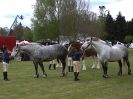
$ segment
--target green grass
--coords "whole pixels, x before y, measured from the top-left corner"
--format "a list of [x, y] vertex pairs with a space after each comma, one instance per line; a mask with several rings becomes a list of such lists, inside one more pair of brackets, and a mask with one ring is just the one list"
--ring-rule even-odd
[[[9, 78], [11, 80], [7, 82], [3, 80], [2, 71], [2, 64], [0, 64], [1, 67], [0, 72], [0, 99], [133, 99], [133, 75], [127, 75], [127, 69], [125, 66], [123, 69], [123, 75], [121, 76], [117, 76], [118, 68], [118, 64], [116, 63], [109, 63], [109, 71], [108, 69], [109, 78], [107, 79], [102, 78], [102, 69], [98, 70], [90, 68], [92, 63], [92, 62], [91, 58], [87, 58], [86, 61], [87, 66], [88, 66], [86, 71], [81, 71], [79, 77], [81, 80], [77, 82], [73, 81], [73, 73], [68, 73], [67, 77], [64, 78], [60, 78], [60, 75], [61, 71], [59, 67], [57, 70], [48, 70], [48, 65], [46, 62], [46, 71], [48, 75], [48, 76], [45, 80], [42, 76], [40, 68], [39, 69], [40, 76], [37, 80], [33, 78], [34, 73], [34, 69], [33, 65], [31, 61], [26, 62], [12, 61], [11, 62], [9, 68]], [[129, 49], [130, 54], [129, 55], [131, 66], [132, 72], [133, 70], [133, 50]]]

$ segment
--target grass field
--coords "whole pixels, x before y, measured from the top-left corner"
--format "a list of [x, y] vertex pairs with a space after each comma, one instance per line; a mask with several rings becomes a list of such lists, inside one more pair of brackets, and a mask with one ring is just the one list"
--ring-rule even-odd
[[[0, 71], [0, 99], [133, 99], [133, 75], [127, 75], [127, 68], [123, 66], [123, 75], [121, 76], [117, 76], [118, 68], [118, 64], [116, 63], [109, 63], [109, 71], [108, 69], [109, 78], [107, 79], [102, 78], [102, 69], [98, 70], [94, 69], [90, 69], [92, 62], [91, 58], [87, 58], [86, 61], [87, 66], [88, 66], [86, 71], [81, 71], [80, 74], [80, 78], [81, 80], [77, 82], [73, 81], [73, 73], [68, 73], [67, 77], [64, 78], [60, 78], [60, 75], [61, 71], [59, 67], [57, 70], [48, 70], [48, 65], [46, 62], [46, 71], [48, 75], [47, 79], [42, 78], [40, 67], [39, 70], [40, 76], [37, 80], [33, 78], [34, 73], [34, 69], [33, 65], [31, 61], [25, 62], [15, 61], [11, 61], [9, 69], [9, 78], [11, 80], [7, 82], [3, 80], [2, 71], [2, 64], [0, 63], [1, 68]], [[133, 50], [129, 50], [130, 54], [129, 55], [131, 66], [132, 72], [133, 70]]]

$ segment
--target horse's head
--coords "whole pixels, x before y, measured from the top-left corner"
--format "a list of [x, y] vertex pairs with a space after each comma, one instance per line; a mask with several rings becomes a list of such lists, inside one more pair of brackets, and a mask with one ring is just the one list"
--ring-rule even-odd
[[85, 49], [90, 48], [92, 40], [92, 38], [87, 38], [86, 40], [81, 47], [81, 50], [87, 50]]
[[85, 50], [91, 48], [92, 46], [92, 42], [97, 41], [101, 40], [100, 39], [96, 37], [88, 37], [81, 47], [81, 50]]
[[16, 45], [13, 49], [11, 55], [11, 57], [16, 57], [20, 51], [20, 46], [21, 45], [17, 44]]
[[20, 48], [21, 46], [25, 46], [30, 44], [32, 43], [28, 43], [30, 42], [24, 40], [24, 41], [19, 42], [21, 43], [16, 44], [16, 45], [13, 49], [11, 55], [11, 57], [15, 57], [19, 54], [17, 53], [20, 53]]

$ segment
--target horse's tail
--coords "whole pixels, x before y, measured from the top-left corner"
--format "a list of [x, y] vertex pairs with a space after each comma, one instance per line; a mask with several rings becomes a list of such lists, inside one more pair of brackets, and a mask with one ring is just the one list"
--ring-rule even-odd
[[123, 66], [126, 66], [126, 61], [123, 57]]
[[126, 66], [127, 62], [129, 59], [128, 48], [126, 52], [126, 53], [123, 59], [123, 66]]

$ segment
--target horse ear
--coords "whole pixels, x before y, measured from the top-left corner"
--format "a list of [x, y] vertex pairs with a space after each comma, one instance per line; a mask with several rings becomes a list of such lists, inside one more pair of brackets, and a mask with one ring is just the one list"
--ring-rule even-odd
[[91, 42], [93, 39], [93, 37], [91, 37]]
[[97, 37], [92, 37], [92, 40], [95, 41], [99, 40], [99, 38]]
[[21, 44], [17, 43], [16, 46], [17, 47]]

